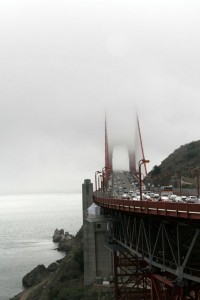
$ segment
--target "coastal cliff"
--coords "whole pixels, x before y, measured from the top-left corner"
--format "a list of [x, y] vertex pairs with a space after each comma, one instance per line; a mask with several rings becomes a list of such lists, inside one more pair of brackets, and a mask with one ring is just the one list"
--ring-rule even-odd
[[62, 259], [50, 264], [47, 268], [43, 265], [39, 265], [23, 277], [22, 282], [25, 289], [24, 291], [9, 300], [39, 300], [68, 299], [67, 293], [69, 295], [73, 285], [80, 289], [83, 285], [82, 286], [83, 278], [83, 262], [82, 233], [82, 227], [75, 237], [66, 232], [65, 234], [63, 229], [60, 230], [56, 229], [53, 236], [53, 241], [58, 243], [58, 247], [57, 250], [66, 252], [66, 256]]
[[83, 284], [83, 273], [84, 269], [83, 256], [83, 231], [82, 227], [74, 237], [67, 232], [65, 234], [63, 229], [60, 230], [56, 229], [53, 236], [53, 241], [58, 243], [58, 249], [65, 252], [66, 256], [62, 259], [52, 263], [47, 268], [43, 265], [39, 265], [24, 276], [22, 280], [25, 290], [9, 300], [112, 300], [114, 294], [113, 290], [105, 286], [93, 285], [86, 287]]

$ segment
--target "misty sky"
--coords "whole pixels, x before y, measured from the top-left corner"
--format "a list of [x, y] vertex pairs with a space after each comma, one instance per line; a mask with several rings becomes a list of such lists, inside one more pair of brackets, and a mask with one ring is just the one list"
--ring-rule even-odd
[[200, 139], [200, 40], [199, 36], [200, 22], [200, 1], [168, 0], [120, 0], [56, 0], [0, 0], [0, 93], [1, 97], [0, 122], [0, 193], [54, 192], [79, 191], [84, 178], [91, 178], [94, 183], [94, 172], [104, 167], [104, 126], [105, 108], [107, 113], [108, 133], [118, 139], [117, 143], [125, 144], [135, 137], [135, 116], [136, 108], [139, 116], [144, 148], [146, 158], [150, 160], [148, 171], [155, 165], [159, 165], [169, 154], [182, 145]]

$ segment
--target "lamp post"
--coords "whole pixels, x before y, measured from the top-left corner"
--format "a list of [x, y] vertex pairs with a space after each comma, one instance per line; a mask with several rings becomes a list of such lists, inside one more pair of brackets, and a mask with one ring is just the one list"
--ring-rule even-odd
[[103, 183], [103, 190], [104, 192], [105, 184], [104, 178], [105, 176], [104, 177], [106, 170], [111, 170], [111, 169], [107, 167], [103, 167], [102, 169]]
[[97, 192], [97, 174], [101, 173], [101, 171], [96, 171], [95, 174], [95, 188]]
[[179, 181], [179, 191], [181, 197], [182, 195], [182, 177], [180, 174]]
[[177, 171], [176, 174], [178, 178], [179, 193], [180, 196], [182, 196], [182, 175], [181, 171]]
[[199, 199], [200, 186], [199, 183], [199, 167], [196, 168], [192, 169], [192, 171], [191, 172], [195, 175], [193, 176], [197, 176], [195, 178], [197, 182], [197, 194]]
[[199, 199], [199, 173], [197, 173], [195, 179], [196, 179], [197, 191], [197, 196]]
[[141, 168], [142, 164], [148, 163], [151, 161], [143, 159], [142, 159], [140, 160], [139, 161], [139, 184], [140, 198], [140, 202], [142, 199], [142, 187], [141, 172]]
[[103, 175], [99, 174], [98, 179], [98, 190], [102, 190], [101, 189], [102, 184], [101, 186], [102, 179], [100, 182], [100, 178], [102, 178], [102, 176]]

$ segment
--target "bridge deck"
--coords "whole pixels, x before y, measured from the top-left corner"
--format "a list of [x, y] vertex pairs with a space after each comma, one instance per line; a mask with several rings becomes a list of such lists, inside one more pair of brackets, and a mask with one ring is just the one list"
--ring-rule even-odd
[[99, 206], [115, 210], [118, 210], [131, 213], [136, 213], [169, 217], [183, 218], [185, 219], [200, 220], [200, 204], [186, 203], [158, 202], [160, 201], [139, 201], [120, 199], [108, 198], [104, 198], [101, 196], [96, 196], [94, 193], [93, 200]]

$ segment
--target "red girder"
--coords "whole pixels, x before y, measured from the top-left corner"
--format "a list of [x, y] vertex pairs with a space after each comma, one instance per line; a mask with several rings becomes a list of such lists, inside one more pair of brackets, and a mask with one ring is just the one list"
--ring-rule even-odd
[[[165, 276], [160, 276], [162, 275], [152, 273], [152, 274], [145, 271], [145, 267], [147, 267], [147, 263], [141, 259], [139, 259], [136, 255], [132, 255], [128, 252], [124, 251], [120, 251], [118, 252], [114, 252], [114, 263], [115, 293], [115, 300], [129, 300], [133, 299], [166, 300], [185, 300], [190, 298], [185, 296], [183, 291], [183, 287], [176, 285], [169, 279]], [[131, 269], [126, 266], [137, 266]], [[189, 299], [199, 299], [195, 297]], [[126, 268], [128, 270], [126, 273]]]
[[148, 289], [145, 278], [144, 271], [141, 271], [147, 266], [146, 262], [140, 259], [135, 255], [133, 255], [129, 252], [123, 251], [114, 252], [114, 267], [115, 289], [115, 300], [119, 300], [144, 299], [150, 299], [150, 285]]
[[183, 292], [183, 287], [176, 285], [174, 285], [172, 281], [163, 276], [156, 274], [151, 274], [150, 279], [151, 277], [151, 299], [156, 300], [182, 300], [186, 299], [186, 298]]

